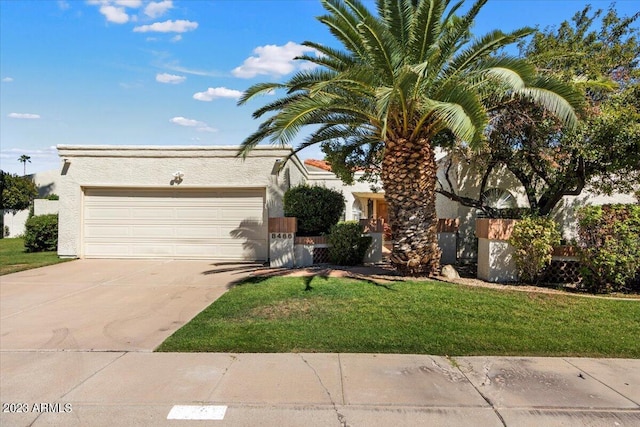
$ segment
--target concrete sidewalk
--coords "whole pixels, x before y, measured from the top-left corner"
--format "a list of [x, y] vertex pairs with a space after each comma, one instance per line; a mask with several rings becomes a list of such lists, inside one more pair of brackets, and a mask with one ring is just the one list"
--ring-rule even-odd
[[[423, 355], [325, 354], [250, 354], [50, 351], [26, 352], [0, 351], [0, 394], [3, 405], [0, 421], [1, 426], [131, 426], [135, 425], [200, 426], [431, 426], [640, 426], [640, 360], [608, 359], [484, 357], [458, 357], [453, 359]], [[193, 417], [196, 413], [210, 421], [167, 418]], [[176, 405], [196, 406], [179, 414]]]

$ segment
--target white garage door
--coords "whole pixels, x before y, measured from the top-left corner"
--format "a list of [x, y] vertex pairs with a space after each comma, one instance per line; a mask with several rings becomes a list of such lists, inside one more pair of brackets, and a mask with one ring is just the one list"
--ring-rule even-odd
[[238, 260], [265, 260], [267, 256], [267, 222], [265, 216], [265, 191], [254, 189], [163, 190], [155, 189], [95, 189], [85, 188], [83, 228], [84, 256], [90, 258], [172, 258]]

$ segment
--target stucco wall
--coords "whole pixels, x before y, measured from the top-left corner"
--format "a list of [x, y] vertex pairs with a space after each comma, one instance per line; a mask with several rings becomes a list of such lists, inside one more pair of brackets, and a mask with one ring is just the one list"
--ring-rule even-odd
[[[635, 196], [628, 194], [615, 194], [611, 196], [596, 195], [585, 189], [580, 196], [565, 196], [558, 204], [552, 213], [554, 220], [560, 224], [563, 239], [570, 240], [576, 237], [576, 230], [577, 224], [575, 214], [577, 209], [586, 205], [598, 205], [614, 203], [636, 203]], [[458, 254], [459, 258], [472, 259], [478, 257], [475, 231], [476, 209], [463, 206], [453, 201], [457, 207], [457, 215], [460, 219]], [[455, 190], [460, 195], [476, 199], [479, 197], [480, 182], [482, 178], [482, 171], [467, 165], [458, 165], [451, 170], [450, 174], [452, 183], [456, 186]], [[485, 189], [496, 188], [507, 190], [515, 197], [518, 207], [528, 207], [529, 203], [523, 188], [513, 174], [504, 168], [498, 168], [489, 175]], [[444, 161], [439, 170], [439, 176], [444, 183], [443, 176]]]
[[[82, 200], [84, 187], [210, 188], [228, 188], [239, 187], [266, 188], [267, 208], [269, 217], [282, 216], [282, 204], [279, 198], [291, 182], [299, 180], [305, 173], [298, 160], [288, 162], [286, 169], [279, 174], [274, 173], [274, 165], [277, 159], [281, 159], [290, 154], [292, 150], [267, 147], [258, 147], [243, 160], [235, 157], [238, 147], [170, 147], [148, 146], [72, 146], [62, 145], [57, 148], [63, 164], [58, 192], [60, 199], [60, 211], [58, 252], [60, 256], [79, 256], [81, 248]], [[185, 175], [179, 184], [174, 181], [173, 173], [180, 171]]]
[[[3, 210], [3, 226], [8, 228], [9, 233], [5, 237], [12, 238], [20, 236], [24, 234], [25, 230], [25, 224], [28, 218], [29, 214], [29, 209], [25, 209], [14, 213], [8, 210]], [[1, 231], [4, 233], [4, 230]]]

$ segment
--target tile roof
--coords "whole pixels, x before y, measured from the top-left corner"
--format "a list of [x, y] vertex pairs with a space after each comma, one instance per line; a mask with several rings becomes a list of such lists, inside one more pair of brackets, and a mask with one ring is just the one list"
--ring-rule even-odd
[[327, 162], [323, 160], [310, 159], [306, 159], [303, 164], [323, 170], [327, 171], [331, 171], [331, 165]]

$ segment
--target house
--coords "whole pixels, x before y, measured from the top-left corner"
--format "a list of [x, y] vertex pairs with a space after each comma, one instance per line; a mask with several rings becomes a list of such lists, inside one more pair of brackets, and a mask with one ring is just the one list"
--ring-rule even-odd
[[288, 188], [306, 181], [307, 172], [301, 162], [295, 157], [281, 169], [281, 162], [292, 153], [290, 149], [258, 147], [243, 160], [235, 157], [239, 147], [201, 146], [80, 146], [60, 145], [57, 150], [63, 161], [61, 172], [58, 254], [65, 257], [102, 258], [181, 258], [235, 260], [268, 260], [267, 218], [283, 216], [282, 196]]
[[[319, 160], [307, 160], [303, 163], [295, 155], [282, 167], [283, 161], [292, 154], [291, 148], [257, 147], [244, 160], [236, 157], [238, 146], [95, 146], [59, 145], [58, 152], [63, 161], [56, 184], [56, 192], [60, 195], [59, 255], [67, 257], [107, 258], [195, 258], [229, 260], [268, 260], [269, 254], [268, 218], [283, 217], [282, 197], [288, 188], [299, 184], [320, 185], [342, 191], [346, 201], [344, 220], [355, 220], [367, 218], [388, 219], [388, 209], [381, 186], [357, 181], [352, 185], [345, 185], [332, 173], [328, 164]], [[436, 201], [438, 218], [460, 218], [460, 228], [454, 246], [458, 258], [474, 259], [477, 255], [475, 232], [475, 211], [438, 194]], [[498, 203], [526, 206], [526, 198], [509, 177], [497, 172], [489, 177], [486, 193]], [[570, 226], [575, 206], [586, 203], [635, 202], [632, 196], [596, 197], [588, 194], [565, 198], [554, 216]], [[456, 165], [453, 183], [458, 193], [476, 196], [479, 188], [478, 176], [468, 166]], [[436, 156], [440, 166], [438, 177], [443, 183], [447, 152], [439, 151]]]

